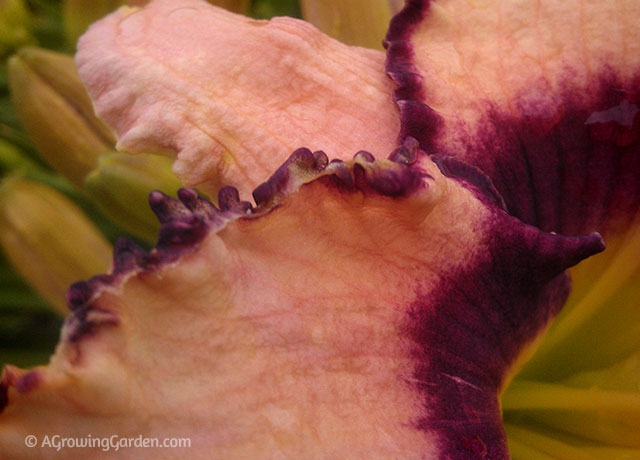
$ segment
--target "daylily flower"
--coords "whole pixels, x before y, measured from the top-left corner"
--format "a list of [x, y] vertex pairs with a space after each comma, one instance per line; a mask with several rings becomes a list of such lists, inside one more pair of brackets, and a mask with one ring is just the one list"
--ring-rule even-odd
[[[142, 9], [122, 9], [93, 26], [80, 42], [77, 64], [99, 113], [118, 133], [120, 147], [129, 151], [175, 152], [174, 169], [184, 182], [217, 197], [216, 206], [187, 188], [175, 198], [152, 192], [150, 203], [162, 224], [156, 248], [147, 253], [125, 239], [118, 243], [111, 272], [73, 285], [67, 293], [71, 309], [51, 364], [28, 371], [7, 365], [2, 373], [0, 398], [0, 458], [362, 458], [509, 459], [505, 426], [514, 455], [529, 458], [631, 458], [638, 455], [640, 325], [637, 297], [640, 205], [639, 96], [640, 45], [634, 33], [640, 2], [586, 2], [411, 1], [391, 20], [385, 52], [344, 46], [301, 21], [285, 18], [259, 22], [219, 10], [199, 0], [156, 0]], [[191, 446], [173, 449], [56, 449], [25, 446], [26, 435], [62, 437], [72, 442], [89, 439], [188, 438]], [[609, 248], [572, 271], [574, 291], [560, 321], [551, 325], [572, 291], [568, 269], [604, 249], [603, 236]], [[242, 200], [252, 189], [254, 204]]]

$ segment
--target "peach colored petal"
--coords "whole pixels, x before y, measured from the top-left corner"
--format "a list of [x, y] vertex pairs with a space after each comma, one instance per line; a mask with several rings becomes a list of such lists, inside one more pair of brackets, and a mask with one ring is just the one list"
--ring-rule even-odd
[[384, 53], [346, 46], [324, 35], [305, 22], [289, 18], [276, 18], [270, 21], [258, 21], [224, 11], [199, 0], [156, 0], [143, 9], [124, 9], [95, 24], [80, 41], [77, 59], [80, 74], [94, 100], [98, 112], [119, 133], [119, 149], [135, 152], [176, 152], [178, 157], [174, 169], [188, 186], [201, 185], [214, 194], [221, 185], [232, 184], [247, 192], [264, 180], [294, 149], [302, 146], [324, 150], [337, 157], [363, 148], [382, 156], [395, 147], [399, 123], [397, 112], [391, 99], [392, 85], [384, 73]]

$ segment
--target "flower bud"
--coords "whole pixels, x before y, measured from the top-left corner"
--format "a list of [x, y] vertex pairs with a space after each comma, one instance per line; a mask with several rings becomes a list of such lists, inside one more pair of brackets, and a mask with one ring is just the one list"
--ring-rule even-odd
[[35, 167], [34, 163], [16, 146], [9, 142], [1, 138], [0, 139], [0, 174], [4, 175], [6, 172], [21, 171]]
[[111, 12], [115, 10], [120, 6], [128, 2], [121, 0], [94, 0], [90, 3], [85, 0], [65, 0], [63, 4], [63, 23], [65, 33], [68, 43], [74, 45], [80, 36], [85, 32], [89, 25]]
[[0, 57], [4, 56], [21, 46], [36, 42], [31, 33], [31, 20], [27, 8], [22, 0], [0, 0]]
[[[278, 16], [285, 16], [300, 17], [299, 6], [298, 0], [281, 0], [277, 1], [267, 0], [251, 0], [248, 10], [251, 16], [257, 19], [269, 19]], [[225, 3], [232, 3], [230, 2], [209, 0], [210, 3], [221, 6]], [[226, 9], [233, 10], [227, 6]]]
[[85, 183], [86, 189], [107, 215], [115, 222], [131, 233], [150, 242], [155, 240], [159, 227], [159, 222], [149, 207], [148, 202], [148, 194], [154, 190], [160, 190], [173, 196], [182, 185], [171, 169], [172, 160], [166, 157], [150, 154], [139, 154], [133, 155], [114, 152], [100, 156], [98, 163], [98, 167], [87, 176]]
[[236, 13], [243, 14], [247, 14], [249, 10], [250, 0], [208, 0], [208, 2], [214, 5]]
[[97, 159], [100, 154], [112, 149], [116, 141], [110, 130], [94, 114], [92, 104], [78, 76], [73, 58], [67, 55], [32, 47], [23, 49], [9, 60], [9, 84], [13, 104], [21, 121], [44, 160], [52, 167], [69, 179], [76, 185], [82, 185], [85, 175], [97, 166]]
[[55, 190], [41, 184], [17, 177], [6, 178], [0, 187], [0, 245], [15, 268], [45, 299], [62, 312], [67, 312], [65, 297], [68, 286], [75, 281], [108, 271], [111, 261], [111, 246], [94, 225], [73, 202]]
[[377, 49], [381, 49], [391, 16], [397, 12], [400, 6], [398, 0], [362, 0], [340, 1], [328, 1], [300, 0], [303, 18], [317, 27], [325, 33], [347, 44]]

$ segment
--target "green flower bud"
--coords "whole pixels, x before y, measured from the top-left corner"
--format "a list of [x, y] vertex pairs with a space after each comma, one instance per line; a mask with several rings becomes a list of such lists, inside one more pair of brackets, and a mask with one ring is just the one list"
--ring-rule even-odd
[[23, 49], [9, 60], [9, 82], [12, 100], [21, 121], [45, 161], [77, 185], [82, 185], [85, 175], [96, 167], [98, 155], [112, 149], [116, 141], [110, 130], [94, 114], [92, 104], [78, 76], [73, 58], [66, 55], [32, 47]]
[[250, 4], [250, 0], [208, 0], [208, 2], [212, 4], [223, 8], [230, 11], [241, 14], [246, 14], [249, 10]]
[[400, 6], [398, 1], [392, 0], [362, 0], [340, 1], [326, 1], [300, 0], [303, 18], [317, 27], [325, 33], [347, 44], [380, 49], [388, 27], [391, 16], [399, 10]]
[[29, 44], [35, 43], [35, 40], [31, 33], [31, 22], [29, 14], [22, 0], [0, 0], [0, 57], [4, 56], [12, 52], [19, 47]]
[[148, 206], [148, 194], [154, 190], [160, 190], [173, 196], [182, 185], [171, 169], [172, 160], [166, 157], [150, 154], [138, 154], [134, 155], [115, 152], [103, 155], [99, 158], [98, 167], [86, 177], [85, 188], [108, 216], [114, 221], [133, 234], [150, 242], [154, 241], [159, 228], [158, 220]]
[[65, 34], [69, 44], [75, 44], [79, 37], [85, 32], [89, 25], [111, 12], [115, 10], [126, 2], [119, 0], [95, 0], [91, 2], [84, 0], [65, 0], [63, 6], [63, 22]]
[[36, 167], [34, 163], [17, 147], [11, 143], [5, 140], [0, 138], [0, 174], [3, 174], [7, 172], [27, 170]]
[[111, 246], [94, 225], [73, 202], [55, 190], [41, 184], [16, 177], [12, 177], [5, 180], [0, 187], [0, 245], [15, 268], [45, 299], [62, 312], [67, 312], [65, 297], [66, 291], [71, 283], [107, 271], [111, 263]]

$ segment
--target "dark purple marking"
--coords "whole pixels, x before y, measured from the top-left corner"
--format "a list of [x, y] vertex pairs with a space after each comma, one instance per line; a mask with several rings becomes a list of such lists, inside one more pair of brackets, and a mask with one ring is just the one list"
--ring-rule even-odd
[[24, 374], [15, 380], [14, 386], [19, 393], [27, 393], [34, 390], [41, 384], [42, 380], [42, 375], [40, 371], [36, 370], [32, 370]]
[[419, 148], [419, 144], [417, 140], [411, 137], [407, 137], [403, 142], [403, 144], [391, 153], [388, 158], [392, 161], [409, 166], [413, 165], [417, 160], [420, 153], [425, 154]]
[[359, 159], [364, 161], [368, 163], [372, 163], [375, 162], [375, 157], [369, 152], [362, 150], [361, 150], [354, 155], [354, 160], [358, 160]]
[[177, 193], [179, 200], [188, 208], [191, 213], [199, 215], [207, 219], [211, 220], [218, 216], [220, 211], [208, 200], [198, 194], [196, 190], [188, 188], [181, 188]]
[[140, 267], [145, 267], [147, 252], [136, 244], [131, 240], [127, 238], [119, 238], [116, 242], [114, 247], [113, 266], [112, 274], [116, 275], [129, 272]]
[[[74, 283], [67, 291], [67, 302], [73, 314], [88, 307], [95, 293], [105, 286], [112, 285], [122, 276], [137, 270], [148, 272], [155, 270], [164, 264], [175, 260], [185, 253], [194, 250], [197, 245], [207, 234], [212, 226], [222, 221], [221, 213], [214, 205], [191, 189], [182, 189], [178, 191], [178, 200], [158, 191], [151, 192], [149, 196], [150, 205], [162, 223], [156, 247], [148, 253], [130, 240], [125, 238], [118, 239], [114, 247], [113, 266], [111, 273], [96, 276], [88, 280]], [[241, 211], [242, 205], [239, 201], [234, 207], [225, 211], [232, 213]], [[232, 203], [228, 199], [227, 204]]]
[[350, 166], [341, 160], [337, 159], [331, 161], [332, 169], [332, 174], [331, 180], [342, 188], [348, 190], [353, 190], [355, 186], [353, 175]]
[[311, 152], [309, 149], [301, 148], [294, 151], [294, 152], [285, 163], [285, 165], [295, 164], [299, 168], [310, 173], [320, 173], [325, 169], [328, 163], [328, 156], [322, 151]]
[[407, 196], [414, 192], [421, 187], [426, 187], [426, 183], [424, 179], [429, 176], [402, 164], [398, 163], [401, 167], [397, 169], [376, 168], [374, 164], [371, 168], [358, 164], [353, 165], [353, 173], [355, 188], [365, 191], [370, 189], [381, 195], [392, 197], [402, 197]]
[[[489, 177], [511, 214], [546, 231], [577, 236], [592, 231], [609, 232], [626, 225], [640, 213], [640, 111], [640, 69], [631, 77], [623, 79], [612, 69], [603, 68], [586, 90], [574, 86], [570, 74], [550, 77], [560, 81], [565, 89], [557, 101], [546, 100], [542, 90], [539, 102], [531, 99], [534, 89], [509, 105], [521, 113], [503, 111], [490, 101], [486, 101], [486, 111], [477, 132], [450, 133], [466, 143], [460, 151], [449, 151], [447, 145], [438, 143], [445, 125], [441, 116], [425, 104], [424, 89], [428, 84], [416, 70], [412, 35], [429, 12], [430, 0], [408, 1], [406, 6], [392, 21], [386, 38], [387, 56], [386, 71], [398, 86], [395, 95], [401, 114], [400, 140], [410, 136], [418, 140], [421, 150], [441, 158], [452, 157], [477, 168]], [[557, 106], [557, 116], [550, 118], [529, 115], [531, 104], [550, 104]], [[472, 183], [477, 175], [470, 169], [445, 167], [450, 176]]]
[[79, 281], [71, 285], [67, 291], [66, 296], [67, 303], [72, 313], [77, 309], [82, 307], [91, 302], [91, 300], [94, 294], [101, 286], [110, 285], [114, 283], [120, 273], [116, 274], [103, 274], [97, 275], [86, 281]]
[[116, 312], [115, 312], [86, 305], [74, 310], [72, 314], [66, 319], [64, 327], [65, 335], [64, 339], [69, 343], [76, 344], [82, 339], [86, 337], [94, 334], [103, 327], [108, 326], [115, 326], [119, 324], [119, 320]]
[[395, 93], [396, 101], [403, 100], [409, 100], [414, 94], [422, 94], [423, 88], [423, 79], [413, 63], [414, 50], [410, 40], [416, 28], [420, 25], [429, 11], [430, 0], [407, 0], [402, 10], [392, 18], [383, 44], [387, 52], [387, 63], [386, 70], [388, 75], [398, 86]]
[[79, 281], [72, 284], [68, 289], [66, 293], [66, 298], [67, 304], [72, 312], [81, 307], [89, 302], [93, 294], [95, 288], [90, 281]]
[[218, 204], [222, 212], [229, 211], [241, 214], [246, 214], [252, 210], [252, 206], [250, 202], [240, 200], [239, 193], [235, 187], [231, 186], [226, 186], [221, 188], [218, 194]]
[[[442, 285], [429, 297], [419, 296], [408, 309], [407, 326], [415, 344], [416, 371], [411, 381], [424, 403], [426, 417], [415, 422], [417, 428], [436, 434], [440, 441], [441, 459], [509, 459], [497, 393], [505, 374], [521, 351], [561, 309], [569, 292], [569, 280], [564, 270], [582, 259], [605, 248], [598, 234], [573, 238], [553, 236], [527, 226], [493, 207], [496, 218], [487, 251], [464, 271], [444, 275]], [[605, 181], [614, 184], [621, 173], [605, 163], [618, 162], [625, 154], [613, 151], [610, 135], [607, 161], [594, 161], [583, 153], [591, 151], [589, 130], [598, 126], [584, 124], [592, 112], [617, 106], [623, 97], [639, 100], [628, 92], [611, 97], [620, 86], [611, 80], [602, 86], [598, 103], [585, 106], [585, 94], [567, 95], [563, 115], [556, 120], [504, 117], [487, 101], [486, 131], [461, 137], [469, 143], [461, 152], [452, 152], [437, 143], [444, 125], [443, 118], [424, 103], [424, 81], [417, 71], [410, 37], [428, 13], [430, 1], [408, 1], [404, 10], [393, 19], [387, 37], [387, 72], [398, 86], [395, 95], [401, 114], [400, 141], [409, 135], [418, 140], [421, 149], [431, 155], [445, 175], [456, 178], [503, 207], [526, 222], [539, 225], [545, 230], [582, 234], [600, 227], [588, 225], [575, 210], [577, 199], [566, 199], [572, 188], [582, 194], [585, 189], [603, 188]], [[636, 151], [625, 160], [637, 187], [640, 169], [633, 163], [639, 156]], [[602, 197], [602, 208], [606, 209], [615, 202], [611, 193], [598, 191], [593, 195]], [[569, 203], [557, 214], [549, 210], [564, 199]], [[627, 195], [625, 201], [637, 208], [640, 201]], [[593, 196], [583, 202], [593, 204]], [[604, 219], [599, 217], [593, 223], [602, 223]], [[629, 87], [640, 88], [636, 82]]]
[[167, 222], [161, 226], [157, 243], [156, 248], [159, 252], [166, 253], [165, 258], [173, 260], [178, 257], [181, 249], [192, 247], [203, 239], [209, 231], [209, 226], [205, 217], [197, 214], [192, 215], [171, 221]]
[[148, 199], [150, 207], [158, 219], [163, 224], [170, 221], [191, 215], [192, 213], [183, 202], [175, 198], [170, 197], [163, 193], [157, 190], [151, 192]]
[[289, 158], [281, 165], [267, 181], [261, 184], [254, 190], [252, 194], [257, 206], [267, 206], [278, 196], [283, 194], [290, 179], [292, 173], [291, 165], [307, 173], [313, 174], [317, 174], [323, 171], [328, 164], [328, 159], [325, 153], [321, 151], [312, 152], [306, 148], [299, 148], [291, 154]]
[[569, 292], [569, 282], [565, 270], [579, 261], [604, 249], [603, 241], [597, 233], [582, 237], [565, 237], [546, 234], [513, 218], [495, 208], [494, 217], [483, 252], [476, 255], [464, 270], [443, 275], [441, 286], [430, 290], [430, 296], [419, 295], [408, 308], [406, 327], [416, 346], [413, 352], [417, 365], [410, 385], [415, 387], [425, 407], [425, 417], [414, 421], [417, 428], [437, 435], [442, 453], [440, 459], [509, 458], [498, 399], [498, 393], [505, 375], [525, 345], [532, 341], [563, 305]]
[[[640, 100], [640, 78], [627, 85], [613, 77], [603, 77], [590, 92], [591, 99], [586, 101], [582, 95], [566, 93], [559, 109], [561, 114], [550, 126], [547, 120], [539, 120], [532, 117], [516, 117], [493, 110], [487, 112], [481, 132], [469, 138], [467, 159], [491, 176], [513, 215], [544, 230], [565, 234], [576, 235], [595, 230], [602, 232], [614, 231], [617, 226], [625, 226], [640, 212], [640, 144], [637, 139], [630, 143], [628, 137], [623, 140], [613, 135], [593, 135], [599, 123], [585, 124], [595, 110], [600, 107], [611, 107], [619, 104], [623, 97]], [[626, 86], [636, 89], [620, 90]]]
[[409, 100], [399, 100], [397, 104], [400, 110], [400, 116], [402, 121], [399, 138], [401, 140], [407, 137], [413, 137], [419, 141], [420, 148], [428, 154], [443, 154], [439, 146], [436, 142], [437, 138], [435, 134], [439, 132], [444, 126], [444, 122], [441, 116], [427, 105]]
[[394, 92], [394, 98], [400, 110], [401, 122], [399, 137], [401, 143], [406, 137], [412, 137], [418, 140], [422, 150], [429, 154], [437, 152], [429, 141], [433, 139], [433, 133], [437, 132], [442, 126], [442, 120], [440, 116], [424, 103], [424, 80], [414, 63], [414, 50], [411, 40], [413, 33], [420, 25], [429, 12], [431, 0], [408, 0], [402, 10], [392, 18], [387, 34], [383, 43], [387, 54], [385, 70], [387, 74], [397, 86]]
[[[317, 174], [323, 171], [331, 164], [331, 176], [322, 180], [332, 182], [345, 191], [371, 191], [385, 196], [394, 197], [407, 196], [421, 187], [426, 186], [425, 179], [431, 176], [409, 166], [415, 163], [419, 154], [417, 143], [414, 139], [409, 138], [388, 157], [398, 166], [390, 168], [377, 164], [374, 155], [366, 151], [358, 151], [353, 158], [356, 163], [351, 164], [338, 160], [333, 160], [329, 163], [322, 161], [322, 169], [316, 170]], [[272, 184], [271, 178], [266, 184]], [[261, 187], [267, 188], [264, 183]]]
[[9, 382], [6, 376], [6, 368], [5, 373], [0, 380], [0, 415], [7, 406], [9, 402], [8, 394]]
[[490, 204], [506, 209], [506, 205], [502, 197], [495, 187], [491, 179], [483, 172], [478, 168], [456, 158], [449, 156], [442, 157], [434, 154], [431, 158], [445, 176], [454, 178], [458, 178], [470, 188], [476, 190], [476, 196], [483, 201], [488, 198]]
[[192, 249], [206, 236], [212, 225], [217, 224], [223, 220], [222, 212], [204, 197], [199, 196], [195, 190], [189, 189], [179, 189], [178, 194], [178, 199], [172, 198], [159, 191], [152, 192], [149, 197], [150, 204], [162, 224], [155, 249], [150, 252], [144, 259], [142, 267], [153, 266], [177, 259], [183, 253]]
[[271, 182], [264, 182], [254, 189], [252, 193], [253, 198], [257, 206], [261, 206], [266, 204], [274, 197], [276, 190]]

